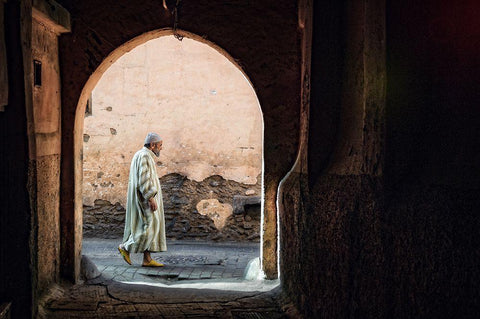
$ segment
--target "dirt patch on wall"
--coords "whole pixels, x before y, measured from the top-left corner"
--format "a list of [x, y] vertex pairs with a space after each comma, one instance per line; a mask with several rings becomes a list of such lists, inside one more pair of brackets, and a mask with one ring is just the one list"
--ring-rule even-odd
[[[259, 200], [254, 204], [246, 204], [243, 211], [236, 210], [226, 218], [223, 228], [218, 229], [215, 225], [214, 219], [207, 214], [203, 215], [197, 209], [197, 204], [207, 199], [216, 199], [220, 204], [233, 206], [234, 196], [247, 196], [253, 198], [261, 195], [261, 182], [254, 185], [247, 185], [224, 179], [219, 175], [211, 176], [200, 182], [192, 181], [182, 175], [173, 173], [163, 176], [160, 180], [162, 187], [165, 215], [167, 238], [174, 239], [233, 241], [250, 241], [259, 242], [260, 236], [261, 205]], [[118, 238], [123, 236], [125, 217], [125, 208], [118, 202], [113, 204], [106, 200], [96, 199], [93, 206], [84, 205], [83, 214], [83, 228], [85, 237]], [[256, 180], [262, 181], [260, 176]]]

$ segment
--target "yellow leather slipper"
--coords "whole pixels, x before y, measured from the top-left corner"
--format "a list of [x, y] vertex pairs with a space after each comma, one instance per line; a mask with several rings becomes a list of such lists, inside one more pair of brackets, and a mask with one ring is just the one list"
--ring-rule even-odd
[[118, 245], [118, 250], [119, 252], [122, 256], [125, 261], [126, 262], [130, 265], [132, 264], [130, 258], [129, 252], [128, 251], [124, 249], [119, 246]]
[[156, 261], [152, 259], [152, 261], [151, 259], [148, 263], [144, 263], [143, 262], [142, 267], [163, 267], [164, 265], [164, 264], [156, 262]]

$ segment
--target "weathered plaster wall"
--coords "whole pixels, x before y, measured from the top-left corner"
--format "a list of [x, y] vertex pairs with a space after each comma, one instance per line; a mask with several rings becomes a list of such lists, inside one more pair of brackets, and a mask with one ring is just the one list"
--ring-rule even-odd
[[40, 252], [38, 260], [38, 273], [39, 291], [43, 290], [57, 280], [59, 272], [59, 253], [60, 249], [59, 240], [59, 222], [60, 152], [60, 85], [57, 34], [34, 18], [32, 30], [32, 59], [42, 63], [42, 86], [33, 86], [33, 109], [34, 121], [32, 125], [35, 131], [36, 145], [36, 196], [37, 248]]
[[[269, 277], [276, 277], [277, 246], [276, 195], [279, 181], [292, 166], [297, 150], [298, 141], [300, 69], [297, 5], [295, 1], [252, 1], [216, 2], [202, 1], [183, 3], [180, 14], [179, 28], [198, 35], [197, 40], [207, 39], [227, 52], [240, 65], [251, 81], [261, 106], [264, 118], [264, 143], [265, 227], [263, 235], [264, 253], [263, 260]], [[157, 1], [145, 1], [140, 5], [131, 1], [72, 1], [64, 0], [63, 4], [72, 12], [73, 33], [61, 37], [60, 44], [62, 72], [62, 154], [62, 213], [65, 221], [62, 233], [66, 239], [62, 257], [67, 262], [66, 273], [73, 277], [78, 275], [81, 234], [82, 196], [81, 191], [81, 151], [83, 140], [83, 107], [100, 74], [121, 52], [113, 50], [148, 31], [172, 27], [171, 14]], [[80, 99], [80, 104], [77, 117], [77, 104]], [[103, 60], [113, 53], [109, 60]], [[101, 69], [97, 70], [103, 61]]]
[[113, 203], [118, 201], [125, 207], [130, 163], [134, 153], [143, 146], [143, 141], [148, 131], [158, 132], [163, 137], [163, 150], [157, 162], [159, 177], [172, 173], [178, 173], [198, 182], [214, 174], [240, 183], [255, 185], [262, 169], [262, 151], [263, 119], [256, 95], [251, 86], [240, 70], [218, 51], [204, 43], [187, 38], [179, 41], [172, 36], [165, 36], [146, 42], [124, 55], [108, 68], [92, 92], [92, 115], [85, 117], [83, 153], [83, 197], [85, 205], [92, 205], [95, 199], [104, 199]]

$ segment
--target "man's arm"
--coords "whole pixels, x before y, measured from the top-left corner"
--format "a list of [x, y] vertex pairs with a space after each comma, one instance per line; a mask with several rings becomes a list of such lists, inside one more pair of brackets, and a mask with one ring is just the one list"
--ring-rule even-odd
[[149, 200], [149, 204], [152, 211], [156, 211], [158, 207], [157, 208], [157, 203], [155, 199], [155, 196], [151, 197]]
[[138, 175], [139, 181], [139, 190], [143, 197], [143, 198], [148, 200], [151, 209], [154, 211], [158, 208], [155, 200], [155, 196], [158, 192], [154, 184], [151, 172], [150, 162], [146, 156], [141, 158]]

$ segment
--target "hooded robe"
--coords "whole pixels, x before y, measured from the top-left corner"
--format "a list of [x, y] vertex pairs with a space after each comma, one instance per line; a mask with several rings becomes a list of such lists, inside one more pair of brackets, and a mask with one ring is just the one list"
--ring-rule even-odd
[[[125, 227], [123, 240], [123, 244], [126, 250], [132, 253], [143, 253], [144, 251], [157, 252], [167, 250], [166, 243], [164, 211], [161, 188], [155, 165], [154, 158], [155, 154], [148, 148], [144, 147], [136, 153], [132, 159], [129, 176], [129, 182], [127, 194], [127, 201]], [[157, 210], [152, 212], [148, 200], [153, 196], [157, 203]]]

